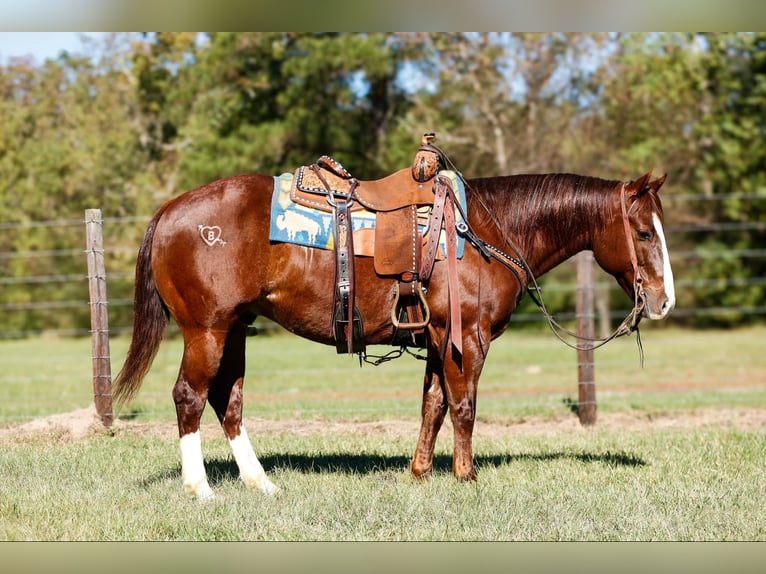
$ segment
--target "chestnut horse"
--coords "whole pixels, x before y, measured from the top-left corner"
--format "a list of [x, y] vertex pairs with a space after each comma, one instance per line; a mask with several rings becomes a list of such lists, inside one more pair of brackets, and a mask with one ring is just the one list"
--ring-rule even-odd
[[[118, 405], [135, 394], [156, 353], [170, 316], [177, 322], [184, 339], [184, 352], [173, 394], [177, 414], [184, 489], [200, 498], [212, 497], [201, 450], [200, 418], [207, 401], [212, 406], [229, 441], [244, 484], [270, 494], [277, 491], [258, 460], [242, 422], [246, 328], [258, 315], [270, 318], [293, 333], [328, 346], [334, 344], [331, 322], [334, 294], [334, 254], [330, 251], [268, 241], [274, 177], [254, 174], [217, 180], [165, 202], [150, 222], [138, 254], [135, 285], [134, 331], [127, 358], [112, 390]], [[447, 264], [436, 263], [425, 295], [432, 314], [426, 335], [426, 363], [420, 431], [410, 470], [415, 477], [427, 476], [431, 470], [436, 438], [448, 410], [454, 427], [453, 474], [459, 479], [475, 479], [472, 446], [478, 380], [492, 340], [503, 333], [530, 279], [538, 277], [581, 250], [592, 250], [599, 265], [616, 279], [630, 298], [642, 303], [637, 309], [650, 319], [663, 319], [675, 305], [673, 278], [663, 231], [663, 213], [658, 192], [666, 177], [652, 180], [649, 173], [629, 183], [568, 174], [526, 175], [474, 179], [466, 182], [468, 224], [482, 245], [492, 246], [493, 258], [469, 243], [457, 264], [462, 322], [462, 353], [439, 349], [448, 329]], [[371, 258], [356, 257], [356, 302], [363, 318], [365, 344], [390, 344], [393, 332], [391, 313], [395, 280], [376, 276]], [[508, 252], [524, 261], [522, 274], [505, 260]]]

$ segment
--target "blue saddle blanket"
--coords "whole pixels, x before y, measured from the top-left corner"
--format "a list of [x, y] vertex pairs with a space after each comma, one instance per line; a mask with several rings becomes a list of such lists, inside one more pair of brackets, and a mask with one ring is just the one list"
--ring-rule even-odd
[[[272, 198], [269, 240], [276, 242], [282, 242], [329, 250], [333, 250], [333, 214], [313, 209], [295, 203], [289, 198], [294, 176], [291, 172], [274, 177], [274, 189]], [[357, 256], [372, 256], [374, 245], [375, 213], [363, 210], [353, 212], [351, 218], [354, 237], [354, 251]], [[466, 204], [465, 189], [461, 178], [453, 171], [439, 172], [450, 179], [460, 204], [465, 209]], [[422, 233], [426, 232], [430, 207], [420, 208], [419, 227]], [[457, 247], [457, 257], [462, 259], [465, 243], [465, 238], [458, 236]], [[440, 240], [440, 259], [446, 252], [446, 237], [442, 229]], [[463, 220], [456, 208], [456, 222]]]

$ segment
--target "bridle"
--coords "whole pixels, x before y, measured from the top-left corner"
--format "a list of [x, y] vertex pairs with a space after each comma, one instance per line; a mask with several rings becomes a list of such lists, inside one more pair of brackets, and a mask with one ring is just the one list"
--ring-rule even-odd
[[624, 322], [629, 331], [626, 334], [638, 329], [638, 325], [645, 306], [645, 292], [643, 289], [643, 280], [638, 263], [633, 235], [630, 228], [629, 221], [626, 197], [626, 183], [623, 182], [621, 188], [621, 211], [627, 247], [634, 274], [633, 288], [634, 290], [634, 307]]
[[[619, 337], [636, 333], [641, 362], [643, 366], [643, 350], [638, 326], [645, 306], [645, 292], [642, 287], [643, 281], [638, 263], [634, 241], [629, 222], [626, 193], [626, 183], [622, 183], [620, 198], [621, 206], [621, 213], [627, 248], [634, 274], [633, 286], [634, 292], [634, 304], [632, 309], [616, 329], [606, 337], [600, 338], [585, 337], [574, 332], [561, 325], [546, 308], [542, 295], [542, 290], [530, 268], [511, 239], [502, 232], [497, 221], [479, 197], [479, 201], [493, 220], [504, 241], [515, 252], [516, 258], [503, 254], [507, 259], [520, 261], [523, 265], [531, 284], [526, 286], [527, 291], [532, 299], [542, 312], [552, 331], [560, 341], [569, 347], [578, 350], [589, 350], [596, 349]], [[512, 267], [504, 260], [494, 256], [495, 251], [502, 253], [499, 249], [492, 249], [492, 256], [513, 271]], [[577, 344], [567, 340], [567, 336], [576, 339]]]
[[[458, 229], [480, 252], [486, 258], [493, 258], [512, 271], [521, 286], [520, 298], [525, 290], [540, 309], [554, 334], [562, 342], [569, 347], [578, 350], [590, 350], [598, 348], [619, 337], [636, 333], [641, 363], [643, 366], [643, 350], [638, 326], [646, 303], [643, 282], [637, 258], [633, 235], [630, 228], [626, 192], [627, 183], [622, 182], [620, 194], [621, 212], [627, 249], [634, 274], [633, 286], [634, 292], [634, 302], [633, 307], [621, 324], [608, 336], [601, 338], [591, 338], [580, 335], [559, 324], [547, 309], [542, 297], [542, 291], [531, 269], [512, 240], [503, 232], [498, 220], [481, 198], [477, 192], [472, 195], [480, 203], [506, 244], [515, 256], [509, 255], [502, 250], [479, 238], [465, 225]], [[472, 187], [442, 151], [445, 164], [449, 164], [467, 188]], [[523, 280], [518, 268], [522, 268], [528, 282]], [[571, 343], [566, 336], [576, 339], [579, 343]], [[462, 213], [464, 222], [469, 221]]]

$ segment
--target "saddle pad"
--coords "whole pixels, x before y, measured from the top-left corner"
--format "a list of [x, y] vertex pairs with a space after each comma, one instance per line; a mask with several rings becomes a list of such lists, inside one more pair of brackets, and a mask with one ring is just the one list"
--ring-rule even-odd
[[[274, 177], [274, 189], [272, 199], [269, 237], [270, 241], [288, 243], [329, 250], [333, 250], [332, 214], [296, 204], [290, 198], [290, 191], [293, 186], [294, 173], [286, 173]], [[375, 213], [364, 210], [352, 212], [352, 223], [354, 243], [354, 251], [357, 256], [373, 256], [376, 218]], [[466, 206], [465, 191], [462, 181], [454, 172], [445, 171], [441, 173], [450, 178], [461, 205]], [[419, 208], [419, 228], [423, 233], [427, 226], [430, 210], [429, 206]], [[442, 229], [438, 258], [443, 259], [446, 252], [446, 238]], [[457, 249], [457, 257], [462, 258], [465, 242], [464, 238], [458, 236]], [[456, 213], [456, 221], [462, 221], [460, 215]], [[424, 236], [424, 246], [428, 236]]]

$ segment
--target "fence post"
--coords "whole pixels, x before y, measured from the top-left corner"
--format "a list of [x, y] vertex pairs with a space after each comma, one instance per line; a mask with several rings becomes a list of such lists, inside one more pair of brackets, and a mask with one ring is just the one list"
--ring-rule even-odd
[[[576, 265], [577, 284], [576, 299], [576, 328], [578, 336], [588, 339], [594, 339], [594, 292], [593, 255], [591, 251], [582, 251], [575, 257]], [[591, 425], [596, 423], [597, 409], [595, 384], [594, 351], [591, 343], [580, 341], [582, 349], [578, 350], [578, 405], [577, 412], [581, 425]]]
[[111, 427], [113, 420], [111, 386], [111, 367], [109, 341], [106, 283], [106, 274], [104, 257], [102, 218], [100, 209], [86, 209], [85, 214], [86, 238], [86, 249], [90, 303], [93, 383], [94, 400], [96, 411], [105, 427]]

